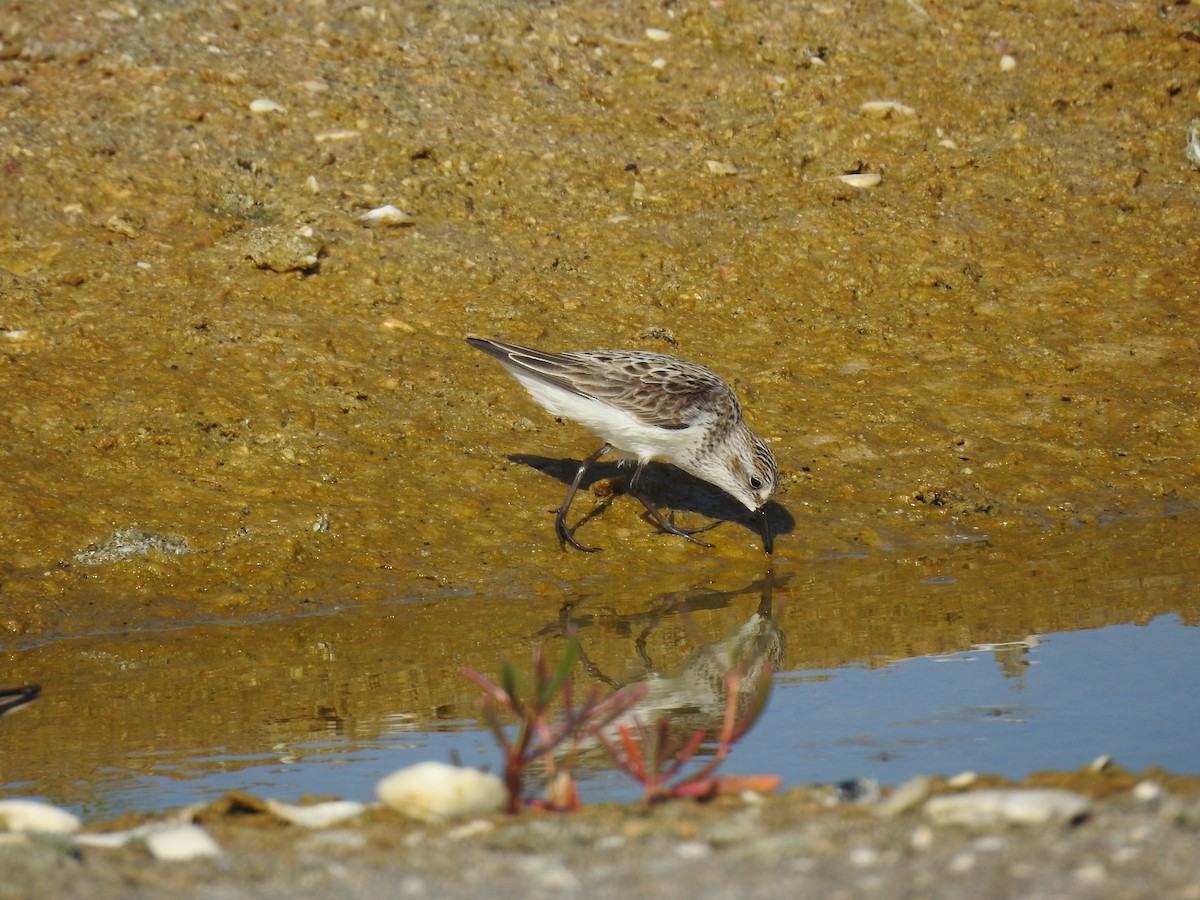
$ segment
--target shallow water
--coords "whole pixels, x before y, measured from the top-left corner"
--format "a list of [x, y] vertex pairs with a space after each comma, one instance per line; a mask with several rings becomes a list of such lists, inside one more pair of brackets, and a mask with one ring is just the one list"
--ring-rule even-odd
[[[634, 603], [623, 591], [602, 589], [557, 603], [473, 596], [331, 609], [290, 622], [201, 626], [139, 637], [68, 638], [75, 666], [70, 678], [46, 679], [42, 699], [0, 722], [6, 796], [41, 796], [93, 817], [168, 808], [237, 789], [287, 800], [313, 794], [370, 800], [375, 781], [396, 768], [422, 760], [458, 758], [469, 764], [498, 767], [499, 754], [473, 721], [473, 690], [455, 671], [444, 673], [455, 690], [432, 707], [414, 682], [437, 676], [406, 654], [402, 638], [416, 621], [447, 620], [541, 607], [540, 615], [509, 638], [497, 632], [485, 654], [454, 661], [495, 673], [494, 661], [508, 655], [524, 666], [533, 641], [560, 652], [567, 621], [576, 628], [585, 661], [575, 670], [579, 685], [654, 679], [660, 709], [672, 707], [687, 725], [713, 727], [721, 709], [695, 647], [754, 628], [778, 666], [769, 709], [729, 760], [726, 771], [779, 774], [790, 784], [872, 778], [893, 785], [916, 773], [954, 774], [967, 769], [1018, 778], [1041, 769], [1075, 769], [1106, 753], [1136, 771], [1153, 765], [1200, 776], [1194, 748], [1200, 735], [1200, 629], [1200, 565], [1195, 549], [1200, 523], [1194, 516], [1119, 521], [1051, 533], [1015, 560], [1004, 537], [795, 563], [781, 558], [771, 573], [727, 592], [698, 587]], [[585, 801], [636, 797], [635, 786], [593, 753], [581, 765]], [[214, 628], [224, 634], [225, 660], [210, 658]], [[673, 604], [681, 599], [692, 610], [683, 618]], [[150, 646], [158, 662], [138, 663]], [[15, 656], [47, 653], [45, 643]]]
[[[429, 5], [198, 3], [115, 13], [106, 4], [45, 0], [0, 10], [0, 482], [0, 660], [4, 684], [43, 683], [37, 703], [0, 721], [0, 782], [90, 812], [159, 807], [230, 786], [366, 796], [373, 775], [421, 756], [488, 758], [463, 665], [489, 672], [576, 627], [594, 677], [622, 683], [650, 674], [705, 710], [714, 698], [684, 665], [696, 648], [772, 620], [782, 658], [773, 707], [732, 763], [800, 780], [993, 766], [1014, 773], [1042, 764], [1050, 748], [1070, 767], [1111, 749], [1092, 726], [1151, 703], [1128, 692], [1166, 672], [1196, 623], [1200, 334], [1199, 194], [1182, 139], [1196, 101], [1188, 5], [1042, 3], [1039, 9], [897, 4], [448, 3]], [[627, 497], [579, 496], [574, 510], [599, 554], [561, 553], [548, 516], [595, 439], [542, 413], [498, 367], [462, 342], [472, 334], [556, 349], [622, 347], [676, 354], [725, 375], [781, 464], [775, 567], [768, 572], [753, 532], [733, 521], [711, 532], [712, 550], [658, 536]], [[1021, 705], [1073, 640], [1089, 641], [1085, 658], [1135, 658], [1121, 694], [1089, 690], [1096, 675], [1080, 667], [1039, 704]], [[645, 488], [691, 524], [740, 512], [717, 492], [655, 466]], [[391, 202], [413, 217], [405, 227], [369, 227], [361, 213]], [[1148, 761], [1169, 762], [1169, 740], [1129, 724]], [[974, 694], [934, 695], [922, 674], [965, 688], [983, 671]], [[1045, 637], [1026, 653], [973, 647]], [[880, 174], [875, 189], [854, 189], [841, 175]], [[908, 109], [876, 118], [880, 99]], [[999, 734], [1023, 736], [993, 757]]]

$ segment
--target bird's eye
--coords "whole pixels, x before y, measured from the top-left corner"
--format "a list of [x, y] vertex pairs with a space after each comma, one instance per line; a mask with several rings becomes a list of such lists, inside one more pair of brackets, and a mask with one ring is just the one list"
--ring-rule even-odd
[[763, 480], [757, 475], [752, 475], [749, 480], [750, 485], [753, 489], [757, 490], [762, 488], [763, 484]]

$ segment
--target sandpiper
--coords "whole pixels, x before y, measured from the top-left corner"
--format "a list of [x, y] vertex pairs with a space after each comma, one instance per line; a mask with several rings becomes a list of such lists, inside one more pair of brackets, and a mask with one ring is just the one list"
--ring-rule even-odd
[[765, 552], [771, 553], [774, 545], [764, 507], [778, 487], [778, 467], [768, 446], [745, 424], [737, 397], [722, 379], [704, 367], [661, 354], [626, 349], [552, 353], [494, 340], [467, 338], [469, 344], [495, 357], [547, 412], [581, 423], [606, 442], [582, 462], [555, 519], [555, 530], [561, 542], [587, 552], [597, 549], [579, 544], [565, 520], [586, 470], [606, 453], [615, 450], [626, 460], [637, 464], [624, 490], [638, 499], [661, 529], [703, 546], [713, 546], [694, 536], [720, 522], [694, 529], [679, 527], [639, 493], [639, 480], [647, 463], [656, 458], [672, 463], [687, 472], [728, 492], [758, 516]]

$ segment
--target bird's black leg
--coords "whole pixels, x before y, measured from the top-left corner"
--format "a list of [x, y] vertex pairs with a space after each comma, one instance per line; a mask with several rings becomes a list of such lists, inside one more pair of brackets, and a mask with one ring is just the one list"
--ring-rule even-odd
[[584, 546], [574, 538], [571, 529], [567, 528], [566, 517], [585, 473], [597, 460], [613, 448], [607, 443], [582, 461], [565, 498], [557, 513], [555, 523], [555, 530], [561, 544], [570, 544], [577, 549], [586, 552], [595, 552], [598, 548]]
[[640, 501], [655, 522], [664, 532], [680, 536], [692, 542], [705, 547], [714, 546], [693, 536], [696, 534], [705, 531], [717, 525], [719, 521], [697, 529], [687, 529], [676, 525], [673, 520], [673, 510], [670, 518], [664, 517], [660, 511], [641, 494], [638, 488], [639, 481], [647, 461], [639, 461], [633, 474], [626, 486], [625, 491]]

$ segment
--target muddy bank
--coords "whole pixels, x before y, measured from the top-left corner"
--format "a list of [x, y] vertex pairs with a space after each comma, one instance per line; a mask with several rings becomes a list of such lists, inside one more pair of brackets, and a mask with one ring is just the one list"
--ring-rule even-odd
[[762, 803], [730, 799], [703, 805], [683, 801], [651, 809], [599, 806], [571, 816], [526, 815], [442, 826], [416, 826], [393, 813], [371, 812], [357, 822], [314, 832], [282, 825], [237, 804], [217, 804], [197, 817], [221, 847], [220, 856], [184, 862], [150, 861], [142, 845], [70, 853], [65, 840], [39, 840], [0, 847], [4, 896], [158, 897], [182, 891], [204, 897], [350, 896], [362, 898], [404, 896], [471, 897], [483, 892], [500, 897], [584, 895], [601, 897], [704, 896], [890, 896], [907, 888], [933, 897], [983, 896], [1082, 897], [1193, 896], [1200, 875], [1193, 845], [1199, 815], [1194, 784], [1152, 773], [1146, 779], [1119, 773], [1108, 777], [1080, 774], [1042, 777], [1041, 783], [1082, 788], [1095, 796], [1081, 822], [965, 827], [945, 824], [917, 809], [887, 818], [870, 804], [839, 804], [830, 790], [797, 789]]
[[[64, 752], [48, 766], [15, 729], [0, 730], [10, 778], [37, 776], [71, 801], [129, 754], [222, 744], [248, 749], [301, 738], [329, 724], [369, 734], [399, 708], [428, 721], [465, 715], [463, 663], [488, 670], [574, 619], [607, 637], [590, 648], [608, 672], [628, 667], [633, 635], [682, 591], [727, 593], [696, 618], [711, 638], [735, 630], [757, 603], [755, 583], [777, 579], [792, 668], [878, 660], [1175, 613], [1194, 624], [1199, 411], [1197, 178], [1184, 152], [1184, 127], [1199, 109], [1197, 19], [1193, 5], [722, 4], [439, 5], [435, 8], [261, 2], [134, 7], [47, 0], [0, 10], [0, 641], [7, 680], [47, 685], [22, 721]], [[662, 468], [647, 483], [688, 522], [725, 517], [710, 551], [655, 534], [628, 497], [599, 497], [581, 536], [603, 553], [563, 554], [550, 526], [573, 465], [596, 446], [578, 427], [550, 419], [462, 338], [474, 333], [559, 349], [626, 347], [672, 353], [711, 367], [731, 382], [783, 467], [773, 570], [729, 499]], [[679, 658], [682, 627], [668, 616], [650, 640], [660, 659]], [[373, 226], [358, 217], [392, 203], [412, 220]], [[1097, 566], [1119, 587], [1096, 598], [1086, 587]], [[1148, 566], [1159, 579], [1155, 597], [1119, 584], [1143, 584]], [[934, 592], [921, 579], [949, 576], [958, 587]], [[875, 187], [855, 187], [844, 175], [880, 175]]]
[[[1190, 7], [1096, 6], [1064, 16], [1055, 2], [1015, 10], [902, 6], [880, 10], [763, 5], [373, 8], [338, 3], [292, 9], [269, 3], [139, 10], [49, 3], [11, 7], [0, 16], [4, 166], [0, 251], [5, 507], [0, 523], [6, 626], [15, 637], [109, 625], [109, 604], [130, 605], [122, 617], [283, 614], [312, 596], [428, 596], [441, 590], [576, 582], [617, 561], [703, 573], [756, 556], [752, 540], [727, 527], [715, 553], [661, 539], [621, 502], [587, 527], [608, 558], [560, 554], [547, 525], [562, 484], [510, 456], [581, 459], [594, 440], [548, 418], [460, 338], [476, 332], [559, 348], [626, 346], [673, 352], [726, 374], [785, 467], [783, 559], [957, 532], [1024, 529], [1195, 505], [1196, 177], [1183, 152], [1183, 127], [1198, 105]], [[185, 542], [191, 554], [92, 568], [77, 557], [127, 527]], [[390, 202], [412, 215], [415, 225], [370, 228], [355, 217]], [[730, 516], [723, 499], [690, 486], [681, 506]], [[836, 177], [861, 171], [883, 176], [875, 189], [853, 189]], [[878, 100], [902, 103], [879, 118]]]

